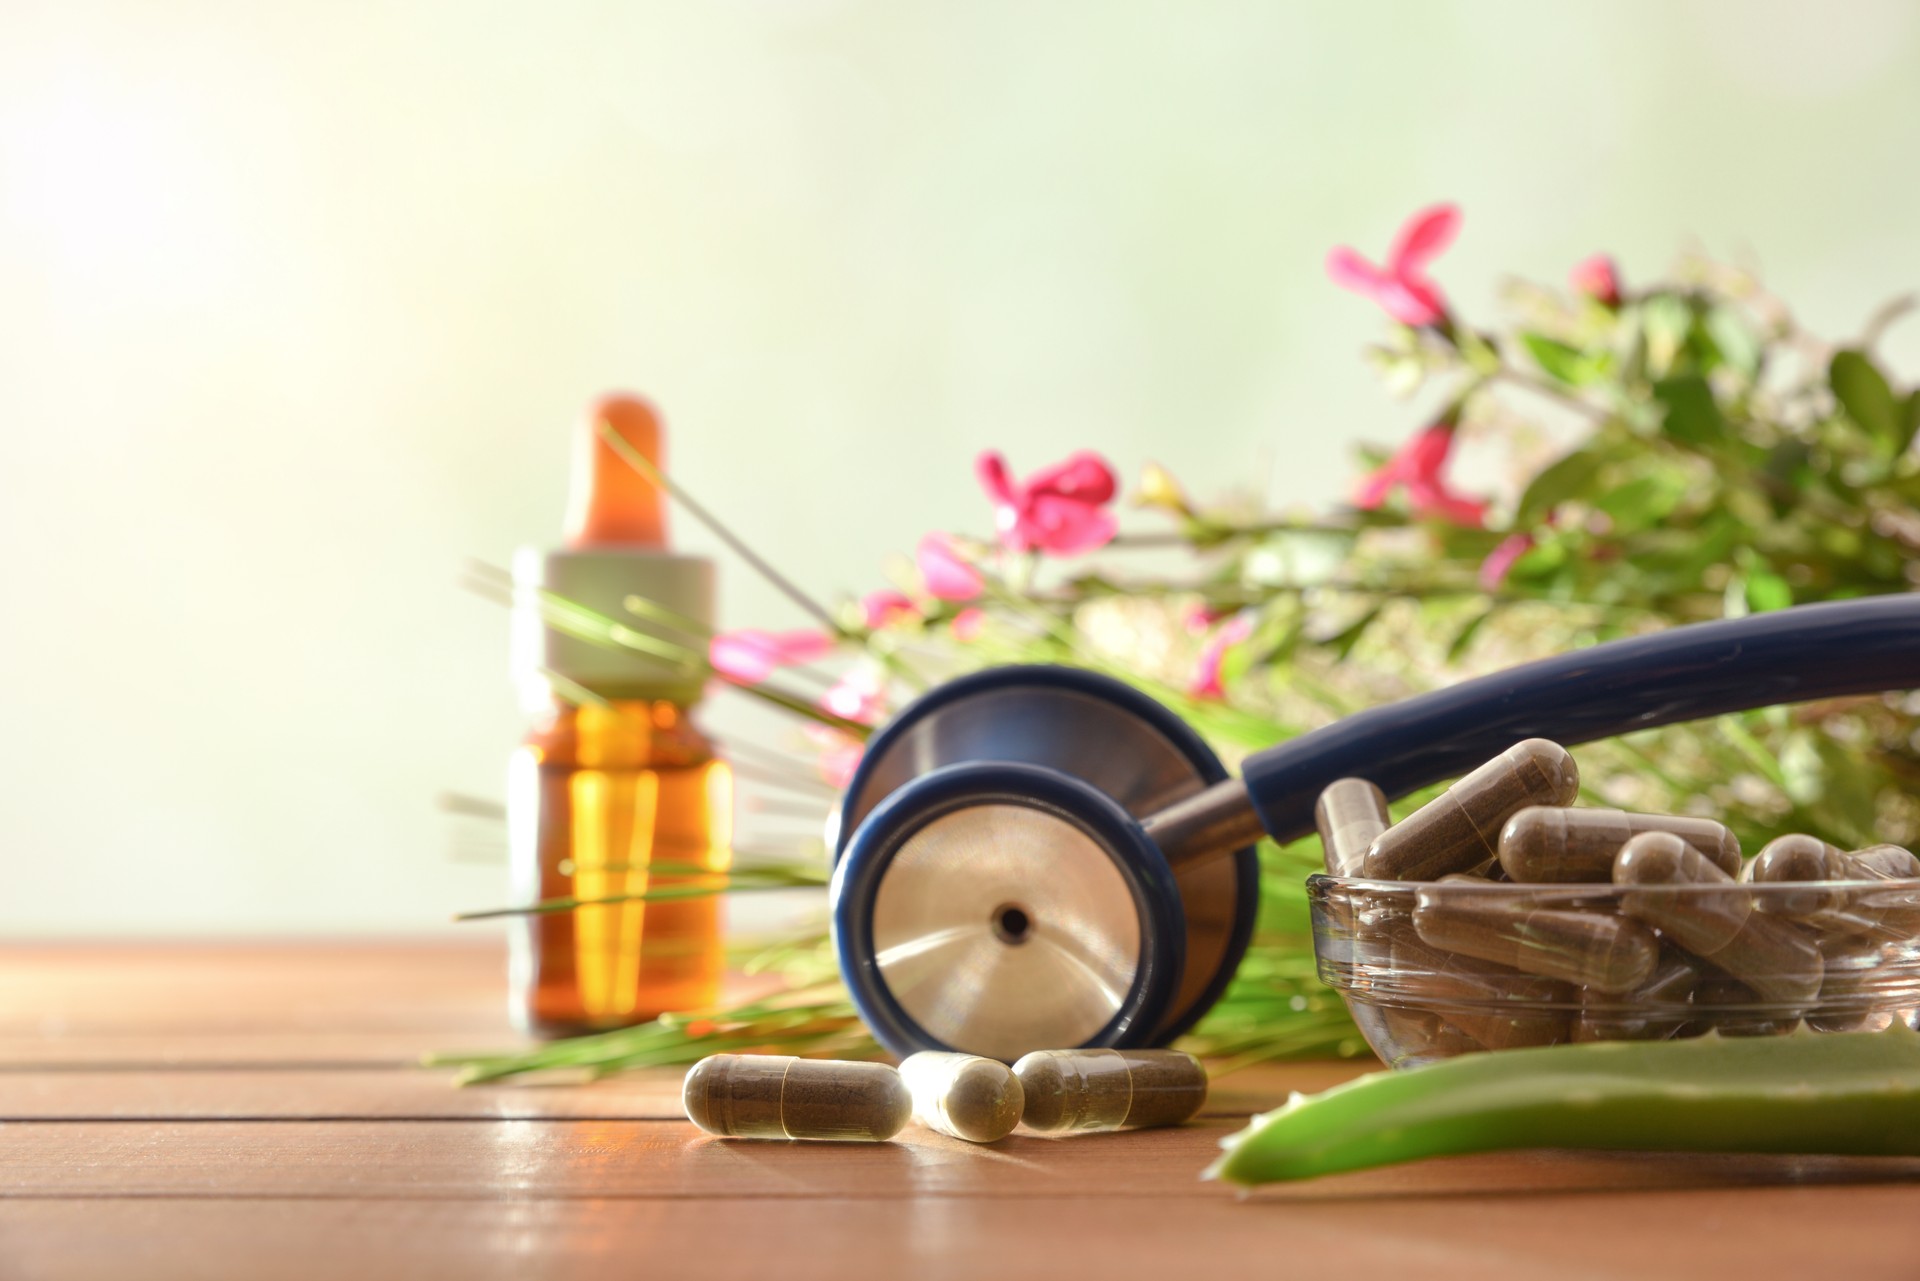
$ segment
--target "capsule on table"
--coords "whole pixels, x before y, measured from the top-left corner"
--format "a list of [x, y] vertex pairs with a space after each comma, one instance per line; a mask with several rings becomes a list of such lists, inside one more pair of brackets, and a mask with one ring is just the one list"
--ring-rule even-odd
[[932, 1130], [971, 1142], [990, 1143], [1009, 1135], [1021, 1119], [1024, 1099], [1021, 1083], [1006, 1065], [995, 1060], [958, 1052], [920, 1052], [906, 1057], [898, 1070], [911, 1095], [915, 1119]]
[[1386, 799], [1380, 788], [1368, 780], [1343, 777], [1322, 790], [1315, 807], [1315, 822], [1322, 844], [1326, 870], [1333, 876], [1362, 876], [1366, 854], [1371, 843], [1391, 826]]
[[1364, 860], [1365, 875], [1375, 879], [1428, 881], [1450, 873], [1469, 871], [1495, 858], [1497, 836], [1503, 824], [1520, 809], [1538, 805], [1568, 806], [1578, 793], [1578, 771], [1572, 756], [1559, 745], [1543, 739], [1527, 739], [1466, 775], [1414, 814], [1375, 838]]
[[1514, 882], [1606, 882], [1611, 876], [1614, 859], [1622, 845], [1641, 832], [1666, 831], [1679, 836], [1731, 875], [1740, 872], [1742, 853], [1737, 839], [1725, 825], [1707, 818], [1635, 813], [1615, 809], [1529, 806], [1508, 819], [1498, 838], [1498, 864]]
[[736, 1138], [880, 1141], [890, 1139], [904, 1127], [912, 1114], [912, 1099], [898, 1071], [884, 1064], [799, 1059], [795, 1057], [721, 1054], [702, 1059], [688, 1071], [683, 1087], [683, 1105], [690, 1121], [709, 1134]]
[[1023, 1126], [1041, 1133], [1106, 1131], [1176, 1125], [1190, 1119], [1207, 1100], [1208, 1076], [1196, 1058], [1174, 1050], [1081, 1049], [1030, 1052], [1012, 1066], [1024, 1094]]
[[1429, 945], [1530, 973], [1608, 992], [1626, 992], [1650, 977], [1658, 957], [1658, 943], [1652, 932], [1638, 922], [1604, 914], [1536, 907], [1526, 902], [1502, 903], [1492, 894], [1465, 897], [1453, 893], [1454, 885], [1443, 885], [1421, 891], [1412, 918], [1417, 933]]
[[1704, 965], [1671, 943], [1661, 942], [1655, 967], [1644, 983], [1625, 993], [1606, 993], [1589, 987], [1581, 993], [1581, 1009], [1573, 1024], [1574, 1041], [1661, 1040], [1676, 1037], [1688, 1016], [1687, 1008], [1694, 989], [1707, 977]]

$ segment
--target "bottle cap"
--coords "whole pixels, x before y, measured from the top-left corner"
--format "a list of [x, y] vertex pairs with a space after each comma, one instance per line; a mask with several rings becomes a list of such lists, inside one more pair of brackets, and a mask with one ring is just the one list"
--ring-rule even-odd
[[626, 646], [606, 646], [556, 628], [542, 613], [543, 593], [588, 610], [641, 636], [704, 654], [706, 634], [685, 632], [628, 608], [628, 598], [641, 597], [708, 629], [714, 617], [714, 566], [706, 558], [674, 554], [667, 547], [666, 495], [602, 436], [602, 424], [658, 469], [664, 470], [664, 436], [657, 411], [639, 397], [615, 394], [598, 401], [576, 430], [564, 550], [523, 549], [515, 556], [512, 661], [516, 683], [530, 708], [544, 708], [553, 696], [549, 673], [610, 699], [658, 699], [689, 703], [698, 698], [705, 679], [705, 669]]

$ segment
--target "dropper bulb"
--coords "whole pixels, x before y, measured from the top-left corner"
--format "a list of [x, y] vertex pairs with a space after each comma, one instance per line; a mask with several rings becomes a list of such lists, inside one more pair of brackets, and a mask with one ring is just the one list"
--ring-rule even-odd
[[566, 546], [573, 549], [603, 546], [666, 548], [665, 495], [648, 479], [600, 436], [602, 423], [656, 467], [664, 472], [664, 434], [658, 414], [649, 403], [635, 396], [614, 393], [601, 399], [592, 408], [576, 434], [565, 531]]

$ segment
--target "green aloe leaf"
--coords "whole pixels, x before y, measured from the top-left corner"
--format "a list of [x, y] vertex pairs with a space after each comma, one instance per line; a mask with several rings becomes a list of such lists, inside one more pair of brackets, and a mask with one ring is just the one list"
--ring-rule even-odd
[[1898, 1155], [1920, 1155], [1920, 1034], [1897, 1022], [1884, 1032], [1816, 1033], [1804, 1030], [1783, 1037], [1577, 1044], [1470, 1054], [1411, 1070], [1371, 1074], [1312, 1097], [1299, 1096], [1223, 1141], [1226, 1153], [1205, 1175], [1242, 1185], [1301, 1179], [1437, 1156], [1525, 1148]]

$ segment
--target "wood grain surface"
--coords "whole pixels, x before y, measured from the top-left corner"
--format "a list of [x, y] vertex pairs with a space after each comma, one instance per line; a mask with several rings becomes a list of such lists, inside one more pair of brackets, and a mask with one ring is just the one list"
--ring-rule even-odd
[[1198, 1266], [1223, 1275], [1431, 1278], [1920, 1277], [1920, 1160], [1532, 1152], [1436, 1160], [1238, 1195], [1197, 1178], [1223, 1136], [1294, 1091], [1322, 1089], [1372, 1065], [1324, 1063], [1267, 1066], [1221, 1079], [1200, 1119], [1177, 1130], [1057, 1139], [1021, 1136], [980, 1148], [911, 1128], [892, 1144], [847, 1146], [726, 1142], [706, 1138], [680, 1119], [673, 1070], [596, 1082], [452, 1088], [449, 1073], [415, 1067], [423, 1051], [514, 1045], [502, 1015], [502, 958], [491, 943], [337, 943], [0, 948], [0, 1278], [545, 1277], [1163, 1277]]

